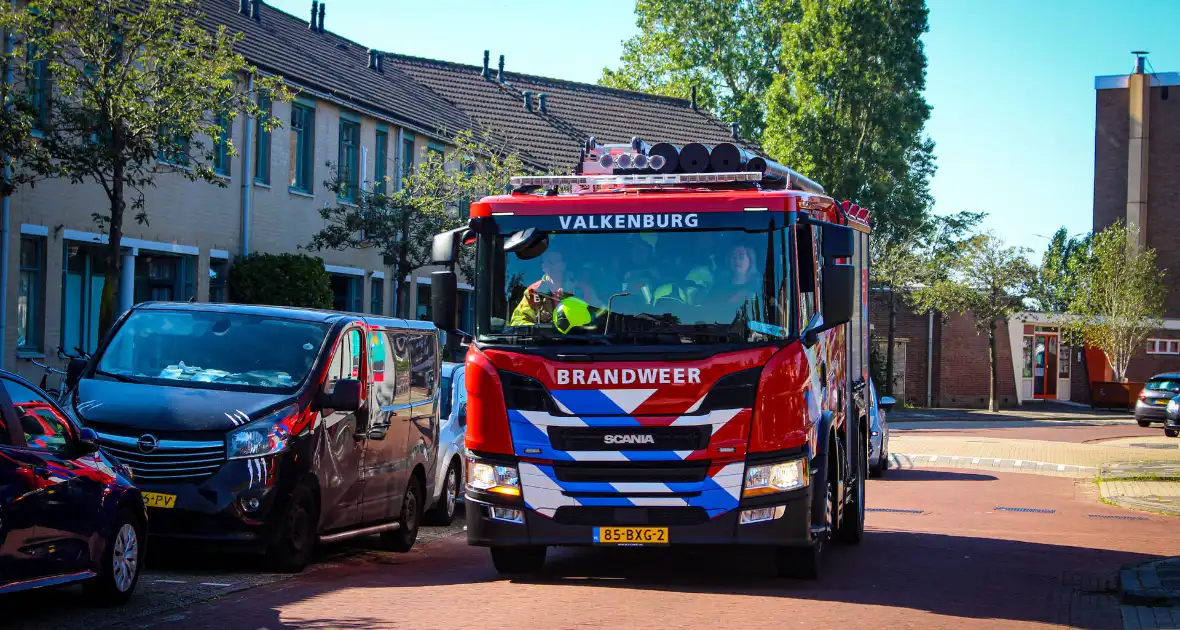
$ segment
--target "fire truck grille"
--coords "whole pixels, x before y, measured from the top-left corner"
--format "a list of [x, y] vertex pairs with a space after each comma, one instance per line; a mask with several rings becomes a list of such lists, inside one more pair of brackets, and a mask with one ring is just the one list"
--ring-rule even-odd
[[568, 462], [554, 463], [553, 468], [558, 482], [594, 482], [617, 483], [625, 482], [642, 483], [698, 483], [704, 481], [708, 474], [710, 461], [696, 461], [654, 462]]
[[558, 523], [564, 525], [597, 526], [685, 526], [701, 524], [709, 520], [707, 511], [701, 507], [670, 507], [648, 508], [637, 507], [623, 508], [596, 506], [590, 507], [564, 506], [557, 509], [553, 519]]
[[[605, 451], [654, 450], [677, 451], [707, 449], [711, 433], [711, 426], [624, 427], [620, 428], [578, 427], [566, 427], [550, 426], [547, 431], [553, 448], [562, 451]], [[619, 436], [647, 438], [650, 436], [650, 441], [637, 439], [619, 444], [607, 441], [608, 436], [615, 438]]]

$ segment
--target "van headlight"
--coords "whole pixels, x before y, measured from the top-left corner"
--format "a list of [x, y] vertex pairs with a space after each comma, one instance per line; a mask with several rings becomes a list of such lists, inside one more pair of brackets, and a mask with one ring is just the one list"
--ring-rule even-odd
[[297, 415], [298, 406], [292, 405], [234, 430], [227, 436], [227, 459], [237, 459], [259, 457], [275, 454], [286, 449], [290, 442], [291, 432], [291, 423]]
[[478, 462], [472, 462], [470, 469], [470, 476], [468, 484], [470, 488], [487, 492], [512, 496], [520, 496], [521, 492], [518, 470], [515, 466], [497, 465]]
[[788, 461], [749, 465], [746, 470], [746, 477], [743, 492], [743, 497], [748, 498], [783, 492], [805, 487], [808, 483], [808, 474], [806, 462], [803, 458]]

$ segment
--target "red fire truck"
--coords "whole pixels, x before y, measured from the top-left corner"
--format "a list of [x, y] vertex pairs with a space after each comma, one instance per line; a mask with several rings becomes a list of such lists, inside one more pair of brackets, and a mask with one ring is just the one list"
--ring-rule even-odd
[[[506, 574], [539, 570], [549, 546], [738, 544], [772, 547], [780, 576], [815, 578], [825, 543], [859, 543], [864, 530], [868, 386], [868, 211], [825, 195], [822, 186], [785, 167], [732, 145], [600, 144], [590, 139], [574, 175], [515, 177], [512, 193], [475, 202], [468, 226], [434, 237], [433, 258], [449, 268], [432, 275], [432, 313], [437, 326], [465, 339], [467, 404], [467, 528], [469, 544], [489, 547], [495, 567]], [[456, 331], [456, 278], [452, 265], [473, 246], [475, 261], [475, 330]]]

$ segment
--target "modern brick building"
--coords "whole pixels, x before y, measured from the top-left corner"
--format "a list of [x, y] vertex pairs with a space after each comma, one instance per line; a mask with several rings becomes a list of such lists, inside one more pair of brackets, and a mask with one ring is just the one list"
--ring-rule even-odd
[[[220, 164], [226, 188], [186, 181], [161, 162], [156, 187], [145, 191], [149, 224], [126, 223], [120, 308], [145, 300], [227, 300], [226, 275], [235, 257], [251, 252], [294, 252], [324, 224], [317, 210], [337, 201], [325, 187], [328, 162], [356, 164], [353, 175], [359, 184], [405, 173], [428, 151], [448, 152], [448, 141], [463, 130], [487, 130], [518, 154], [530, 169], [568, 172], [590, 135], [604, 142], [626, 142], [636, 135], [650, 141], [719, 143], [733, 141], [731, 127], [689, 102], [504, 71], [502, 64], [465, 65], [378, 52], [330, 32], [331, 14], [308, 0], [316, 19], [308, 21], [252, 0], [203, 0], [207, 26], [223, 25], [244, 35], [238, 50], [262, 72], [283, 77], [301, 92], [292, 103], [273, 103], [273, 114], [285, 124], [267, 133], [241, 115], [232, 121], [228, 135], [241, 154]], [[27, 359], [56, 361], [56, 347], [94, 349], [104, 269], [102, 246], [107, 238], [96, 229], [90, 214], [106, 211], [106, 196], [96, 187], [51, 180], [10, 197], [7, 293], [4, 300], [2, 366], [34, 377], [38, 372]], [[393, 313], [391, 272], [375, 249], [322, 252], [339, 310]], [[413, 316], [427, 316], [430, 268], [417, 272], [410, 295]]]

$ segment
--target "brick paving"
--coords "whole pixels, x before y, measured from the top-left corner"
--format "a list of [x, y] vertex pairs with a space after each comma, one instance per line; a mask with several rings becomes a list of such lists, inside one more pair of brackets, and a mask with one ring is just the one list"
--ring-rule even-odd
[[890, 450], [895, 453], [908, 453], [951, 458], [958, 457], [957, 463], [972, 462], [975, 458], [1009, 460], [1013, 461], [1084, 467], [1097, 469], [1100, 465], [1143, 460], [1153, 460], [1180, 463], [1180, 450], [1133, 449], [1120, 446], [1107, 446], [1100, 443], [1091, 444], [991, 437], [936, 436], [905, 432], [894, 432], [890, 439]]

